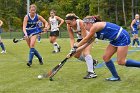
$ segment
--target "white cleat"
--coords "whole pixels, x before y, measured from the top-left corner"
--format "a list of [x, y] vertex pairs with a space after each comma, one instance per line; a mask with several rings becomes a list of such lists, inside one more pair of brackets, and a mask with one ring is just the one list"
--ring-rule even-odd
[[2, 54], [6, 53], [6, 50], [2, 50], [1, 54], [2, 52]]
[[133, 47], [137, 47], [135, 46], [130, 46]]

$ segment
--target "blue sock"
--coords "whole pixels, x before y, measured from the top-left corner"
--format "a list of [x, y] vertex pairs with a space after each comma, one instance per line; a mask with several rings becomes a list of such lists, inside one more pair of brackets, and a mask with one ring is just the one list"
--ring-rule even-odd
[[136, 40], [138, 46], [139, 45], [140, 45], [138, 37]]
[[133, 39], [132, 47], [133, 46], [135, 45], [135, 41], [137, 40]]
[[3, 51], [4, 50], [5, 52], [5, 47], [2, 41], [0, 44], [0, 45]]
[[36, 49], [34, 49], [34, 54], [38, 59], [42, 59], [41, 55], [40, 55]]
[[130, 67], [140, 67], [140, 62], [133, 60], [129, 59], [128, 61], [127, 59], [125, 66]]
[[34, 48], [30, 48], [29, 55], [29, 64], [30, 62], [32, 65], [32, 60], [34, 55], [34, 51], [35, 49]]
[[115, 67], [113, 61], [111, 60], [107, 62], [105, 62], [105, 63], [108, 68], [114, 77], [118, 78], [119, 77]]
[[39, 34], [38, 39], [39, 42], [41, 40], [41, 36]]

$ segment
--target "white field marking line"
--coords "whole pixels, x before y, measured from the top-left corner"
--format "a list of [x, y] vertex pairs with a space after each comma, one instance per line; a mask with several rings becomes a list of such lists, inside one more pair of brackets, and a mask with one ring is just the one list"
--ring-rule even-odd
[[140, 50], [128, 50], [131, 51], [136, 51], [136, 52], [140, 51]]

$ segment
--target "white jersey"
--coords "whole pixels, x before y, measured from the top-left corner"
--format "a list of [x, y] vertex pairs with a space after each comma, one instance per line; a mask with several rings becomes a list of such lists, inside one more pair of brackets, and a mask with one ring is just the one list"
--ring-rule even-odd
[[[79, 39], [83, 39], [82, 35], [81, 34], [81, 30], [79, 22], [80, 24], [80, 20], [78, 19], [76, 20], [77, 28], [76, 30], [72, 28], [73, 32], [76, 33], [77, 33], [77, 38]], [[86, 31], [87, 34], [90, 32]]]
[[54, 15], [53, 19], [51, 16], [49, 19], [51, 26], [51, 31], [58, 31], [59, 30], [58, 25], [58, 21]]

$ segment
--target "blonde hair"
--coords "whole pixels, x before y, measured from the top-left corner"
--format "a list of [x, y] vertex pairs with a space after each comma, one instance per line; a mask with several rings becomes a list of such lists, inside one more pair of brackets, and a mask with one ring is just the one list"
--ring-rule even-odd
[[80, 18], [73, 13], [68, 13], [65, 18], [65, 20], [69, 20], [78, 19]]
[[30, 10], [33, 6], [36, 10], [37, 8], [38, 7], [34, 4], [31, 4], [29, 8]]
[[50, 12], [54, 12], [52, 13], [56, 14], [56, 12], [53, 8]]

